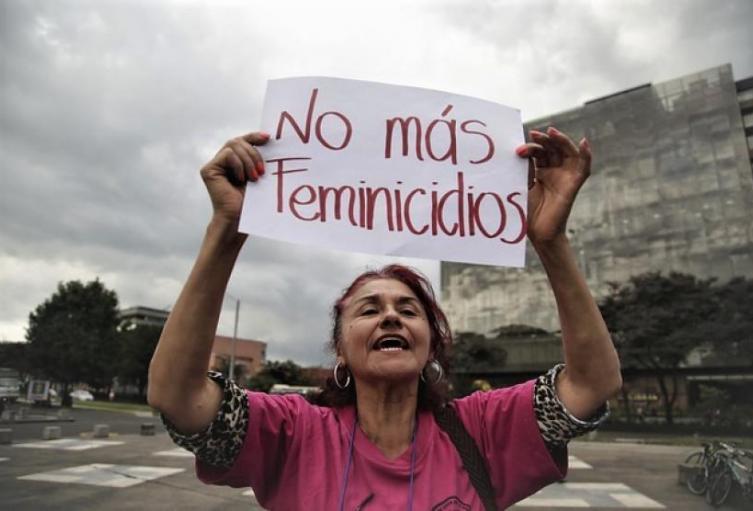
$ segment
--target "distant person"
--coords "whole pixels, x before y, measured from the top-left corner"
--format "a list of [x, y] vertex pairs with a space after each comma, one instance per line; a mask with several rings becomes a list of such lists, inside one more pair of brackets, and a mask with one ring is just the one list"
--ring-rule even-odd
[[216, 373], [206, 374], [226, 285], [246, 236], [237, 232], [245, 184], [264, 177], [264, 164], [255, 146], [265, 144], [270, 136], [255, 132], [229, 141], [201, 171], [214, 209], [197, 260], [165, 326], [150, 366], [148, 396], [150, 404], [160, 410], [173, 440], [196, 454], [198, 478], [207, 483], [252, 488], [259, 503], [270, 510], [504, 509], [550, 483], [564, 478], [567, 468], [567, 441], [596, 427], [607, 413], [606, 402], [621, 386], [618, 358], [604, 323], [577, 265], [566, 235], [566, 223], [577, 193], [590, 173], [591, 151], [585, 138], [577, 145], [552, 127], [546, 133], [531, 131], [532, 142], [517, 148], [518, 156], [531, 159], [535, 177], [529, 194], [528, 235], [544, 267], [557, 302], [565, 362], [538, 378], [509, 388], [476, 393], [461, 399], [447, 400], [448, 351], [452, 341], [450, 327], [426, 279], [408, 267], [393, 265], [357, 276], [334, 305], [331, 344], [337, 359], [323, 396], [324, 406], [312, 405], [299, 395], [275, 395], [246, 391]]

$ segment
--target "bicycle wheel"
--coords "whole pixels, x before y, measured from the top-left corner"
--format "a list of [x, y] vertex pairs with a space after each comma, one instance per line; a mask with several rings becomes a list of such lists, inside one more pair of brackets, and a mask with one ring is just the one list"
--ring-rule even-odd
[[732, 475], [728, 470], [724, 470], [719, 473], [714, 475], [709, 483], [706, 495], [706, 501], [715, 508], [723, 504], [727, 499], [730, 493], [732, 485]]
[[705, 456], [703, 451], [699, 451], [691, 454], [685, 460], [684, 464], [692, 467], [692, 473], [689, 474], [686, 480], [686, 486], [690, 492], [697, 495], [701, 495], [705, 493], [707, 488], [707, 482], [706, 473], [704, 469]]

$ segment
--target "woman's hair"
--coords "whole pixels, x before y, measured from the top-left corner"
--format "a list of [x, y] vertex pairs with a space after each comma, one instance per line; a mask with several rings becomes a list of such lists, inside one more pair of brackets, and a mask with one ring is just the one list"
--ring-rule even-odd
[[[402, 265], [392, 264], [377, 270], [366, 271], [360, 275], [347, 287], [336, 301], [332, 310], [332, 330], [329, 348], [336, 354], [342, 338], [342, 313], [346, 302], [358, 288], [370, 281], [380, 279], [392, 279], [402, 282], [415, 294], [424, 309], [431, 333], [430, 344], [434, 359], [439, 363], [444, 371], [444, 379], [434, 384], [435, 374], [427, 374], [426, 383], [423, 379], [419, 379], [418, 400], [418, 409], [434, 411], [446, 403], [448, 391], [447, 379], [449, 375], [448, 351], [452, 342], [452, 334], [446, 317], [438, 304], [430, 283], [426, 277], [417, 271]], [[356, 403], [355, 380], [345, 389], [338, 388], [331, 375], [326, 382], [324, 390], [316, 401], [327, 406], [342, 406]]]

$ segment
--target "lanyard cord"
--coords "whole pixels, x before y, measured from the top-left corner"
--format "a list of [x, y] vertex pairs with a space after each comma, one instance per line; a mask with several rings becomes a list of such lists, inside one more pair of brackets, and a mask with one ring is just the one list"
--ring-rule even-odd
[[[354, 421], [349, 443], [348, 456], [341, 486], [338, 509], [344, 511], [346, 489], [348, 484], [350, 471], [352, 464], [353, 457], [355, 436], [358, 423], [356, 418]], [[416, 417], [412, 435], [411, 449], [410, 473], [409, 480], [408, 511], [413, 511], [414, 478], [416, 458], [416, 440], [418, 425], [418, 417]]]

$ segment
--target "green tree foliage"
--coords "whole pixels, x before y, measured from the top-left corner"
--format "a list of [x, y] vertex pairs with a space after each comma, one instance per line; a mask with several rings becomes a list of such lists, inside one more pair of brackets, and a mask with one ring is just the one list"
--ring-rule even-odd
[[653, 271], [632, 277], [625, 284], [611, 284], [611, 293], [601, 300], [600, 308], [624, 365], [632, 365], [651, 370], [656, 376], [663, 399], [667, 424], [673, 424], [673, 407], [678, 394], [677, 369], [685, 360], [691, 350], [708, 341], [705, 326], [719, 310], [713, 286], [714, 279], [701, 280], [691, 275], [672, 272], [667, 277]]
[[715, 353], [719, 356], [720, 362], [732, 365], [753, 365], [753, 279], [737, 277], [722, 285], [717, 286], [714, 293], [718, 304], [718, 310], [708, 323], [704, 331], [713, 344]]
[[68, 393], [69, 385], [83, 381], [96, 388], [109, 386], [112, 380], [118, 350], [117, 315], [118, 300], [115, 292], [107, 289], [98, 279], [84, 284], [78, 280], [59, 284], [56, 292], [30, 313], [27, 335], [31, 372], [37, 376], [55, 380], [63, 385], [63, 404], [70, 404]]
[[0, 366], [14, 369], [21, 374], [25, 374], [29, 372], [28, 349], [28, 343], [24, 342], [0, 342]]
[[452, 348], [452, 368], [455, 373], [498, 371], [504, 367], [507, 359], [507, 352], [500, 345], [496, 339], [490, 339], [480, 334], [468, 332], [460, 332], [455, 336]]
[[291, 360], [284, 361], [267, 361], [261, 371], [255, 376], [249, 379], [248, 387], [252, 389], [268, 392], [274, 384], [299, 385], [310, 385], [310, 382], [304, 373], [301, 367]]
[[145, 391], [148, 380], [148, 370], [151, 359], [162, 331], [162, 327], [151, 325], [144, 325], [126, 324], [121, 327], [119, 343], [118, 376], [122, 383], [129, 383], [138, 387], [138, 394], [141, 399], [145, 398]]

